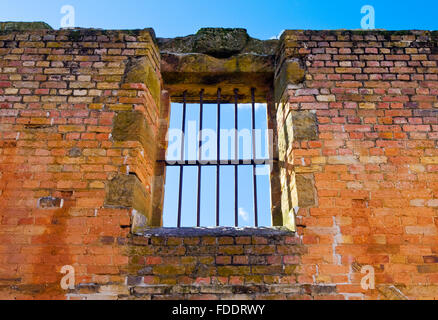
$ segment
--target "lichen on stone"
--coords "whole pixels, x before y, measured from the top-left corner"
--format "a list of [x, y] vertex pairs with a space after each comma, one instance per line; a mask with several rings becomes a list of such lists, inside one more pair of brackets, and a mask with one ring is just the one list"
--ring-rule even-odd
[[18, 31], [37, 30], [53, 30], [51, 26], [44, 22], [16, 22], [8, 21], [6, 22], [0, 22], [0, 31]]
[[261, 40], [255, 39], [249, 36], [246, 29], [236, 28], [201, 28], [195, 35], [191, 35], [184, 37], [178, 37], [173, 39], [159, 38], [157, 40], [161, 52], [182, 53], [200, 53], [212, 56], [218, 58], [228, 58], [234, 55], [245, 53], [249, 53], [265, 55], [273, 55], [277, 48], [278, 40]]

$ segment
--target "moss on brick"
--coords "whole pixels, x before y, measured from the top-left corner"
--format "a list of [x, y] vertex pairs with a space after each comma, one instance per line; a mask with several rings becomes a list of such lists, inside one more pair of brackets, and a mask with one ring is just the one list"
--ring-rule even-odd
[[78, 42], [82, 40], [83, 39], [83, 35], [82, 35], [80, 30], [73, 30], [69, 32], [67, 38], [68, 36], [68, 40], [74, 42]]
[[304, 82], [305, 78], [305, 69], [302, 62], [300, 58], [294, 58], [286, 60], [280, 70], [276, 76], [274, 81], [275, 97], [275, 101], [279, 103], [283, 95], [289, 84], [293, 84], [296, 85]]
[[149, 90], [157, 106], [160, 106], [161, 88], [161, 81], [157, 74], [156, 70], [152, 67], [150, 62], [148, 58], [143, 57], [141, 58], [130, 58], [127, 63], [125, 73], [122, 82], [126, 84], [131, 83], [138, 83], [145, 84]]
[[155, 140], [155, 133], [152, 127], [148, 124], [144, 114], [138, 111], [121, 111], [116, 114], [113, 123], [112, 136], [115, 141], [136, 141], [140, 142], [145, 150], [145, 153], [149, 155], [155, 155], [155, 151], [156, 147], [154, 143], [151, 142]]
[[44, 22], [0, 22], [0, 31], [23, 31], [42, 30], [53, 30], [51, 26]]
[[150, 205], [151, 199], [150, 194], [145, 189], [145, 188], [138, 178], [134, 175], [119, 175], [106, 184], [106, 190], [105, 205], [111, 207], [119, 207], [132, 208], [136, 210], [133, 215], [133, 223], [132, 228], [133, 232], [137, 232], [138, 229], [144, 228], [151, 219]]
[[228, 58], [234, 55], [248, 53], [267, 55], [273, 55], [275, 52], [279, 43], [279, 40], [260, 40], [250, 37], [245, 29], [237, 28], [201, 28], [196, 34], [172, 39], [158, 38], [158, 44], [161, 52], [174, 53], [200, 53], [209, 55], [218, 58]]

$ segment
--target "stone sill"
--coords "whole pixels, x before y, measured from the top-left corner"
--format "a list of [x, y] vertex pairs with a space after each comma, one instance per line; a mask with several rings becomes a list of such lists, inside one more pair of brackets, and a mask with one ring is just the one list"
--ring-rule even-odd
[[200, 228], [190, 227], [188, 228], [155, 228], [145, 229], [141, 232], [136, 233], [137, 236], [152, 237], [200, 237], [205, 236], [222, 237], [229, 236], [233, 237], [244, 236], [273, 237], [271, 236], [294, 236], [296, 233], [285, 227], [270, 227], [248, 228], [224, 227]]
[[138, 285], [128, 284], [131, 289], [131, 294], [139, 296], [147, 294], [152, 295], [186, 294], [215, 294], [219, 295], [224, 294], [228, 294], [231, 299], [235, 295], [244, 294], [248, 295], [259, 294], [284, 294], [307, 295], [312, 295], [312, 296], [336, 294], [336, 285], [332, 285], [290, 284], [256, 284], [234, 285], [203, 284], [191, 285]]

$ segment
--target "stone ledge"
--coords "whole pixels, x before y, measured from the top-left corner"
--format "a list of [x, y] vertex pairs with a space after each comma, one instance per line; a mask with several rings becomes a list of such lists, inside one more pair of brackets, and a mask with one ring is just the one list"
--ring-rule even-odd
[[239, 101], [251, 102], [251, 87], [256, 88], [255, 97], [258, 102], [266, 102], [266, 98], [272, 87], [274, 72], [274, 62], [272, 56], [257, 55], [247, 53], [235, 55], [229, 58], [224, 58], [220, 59], [205, 54], [197, 53], [178, 54], [170, 53], [161, 53], [161, 70], [165, 86], [172, 96], [172, 101], [181, 101], [184, 93], [186, 91], [187, 101], [199, 101], [199, 91], [204, 88], [204, 102], [217, 102], [217, 88], [221, 88], [221, 100], [224, 102], [234, 102], [234, 89], [238, 89]]
[[5, 22], [0, 22], [0, 31], [22, 31], [41, 30], [53, 30], [51, 26], [44, 22], [19, 22], [7, 21]]
[[181, 294], [209, 294], [222, 295], [226, 294], [231, 295], [248, 295], [249, 298], [254, 295], [279, 294], [288, 294], [316, 296], [325, 295], [336, 295], [337, 293], [336, 285], [321, 285], [299, 284], [280, 284], [264, 285], [256, 284], [234, 285], [210, 284], [199, 284], [195, 285], [155, 285], [131, 286], [130, 290], [132, 295], [158, 295]]
[[221, 227], [203, 228], [186, 228], [156, 228], [146, 229], [135, 235], [147, 237], [191, 237], [212, 236], [221, 237], [230, 236], [234, 237], [245, 236], [258, 236], [262, 237], [283, 236], [294, 236], [294, 232], [285, 227], [271, 227], [249, 228]]
[[239, 89], [238, 93], [240, 102], [251, 102], [251, 87], [257, 88], [255, 95], [257, 102], [266, 102], [266, 98], [272, 88], [275, 65], [274, 64], [274, 55], [279, 44], [278, 40], [260, 40], [250, 37], [245, 29], [215, 28], [202, 28], [194, 35], [170, 39], [158, 38], [158, 43], [161, 53], [162, 62], [161, 69], [166, 88], [170, 93], [174, 102], [180, 102], [185, 91], [188, 100], [198, 101], [200, 89], [204, 89], [204, 102], [214, 103], [217, 99], [217, 88], [221, 88], [223, 102], [234, 102], [234, 89]]
[[255, 39], [249, 36], [246, 29], [236, 28], [201, 28], [196, 34], [183, 37], [171, 38], [156, 38], [161, 52], [184, 53], [200, 53], [219, 58], [228, 58], [237, 54], [248, 53], [266, 55], [274, 55], [277, 49], [279, 42], [278, 40], [263, 40]]

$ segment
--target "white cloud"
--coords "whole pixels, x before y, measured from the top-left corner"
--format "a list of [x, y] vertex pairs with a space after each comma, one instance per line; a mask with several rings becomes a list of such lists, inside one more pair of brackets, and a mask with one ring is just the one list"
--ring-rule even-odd
[[250, 221], [249, 220], [249, 216], [248, 212], [243, 209], [244, 208], [239, 208], [238, 214], [240, 218], [241, 218], [246, 222]]
[[[239, 109], [248, 109], [252, 108], [252, 104], [240, 104], [238, 105]], [[255, 109], [258, 110], [261, 108], [266, 107], [266, 103], [255, 103]]]
[[273, 36], [269, 39], [272, 40], [276, 40], [280, 39], [281, 36], [285, 30], [283, 29], [277, 36]]

